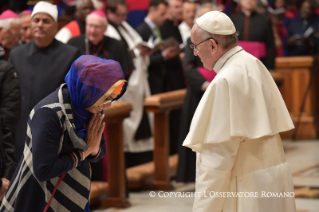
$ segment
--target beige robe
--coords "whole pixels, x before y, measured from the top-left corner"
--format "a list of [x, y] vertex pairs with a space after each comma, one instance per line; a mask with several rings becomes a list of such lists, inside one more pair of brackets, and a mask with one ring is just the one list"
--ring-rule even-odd
[[291, 172], [285, 158], [279, 132], [287, 131], [294, 127], [281, 95], [272, 77], [261, 62], [238, 46], [236, 46], [223, 55], [214, 66], [214, 71], [218, 73], [203, 96], [194, 115], [189, 133], [183, 144], [197, 152], [196, 189], [197, 194], [193, 206], [193, 211], [222, 212], [296, 212]]

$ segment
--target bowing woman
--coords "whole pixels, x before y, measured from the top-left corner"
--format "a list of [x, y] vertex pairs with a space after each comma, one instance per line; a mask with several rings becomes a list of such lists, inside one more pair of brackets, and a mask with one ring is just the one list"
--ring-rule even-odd
[[30, 113], [28, 122], [27, 133], [23, 155], [15, 172], [1, 206], [0, 211], [38, 212], [47, 211], [84, 211], [88, 204], [89, 200], [91, 180], [91, 171], [90, 164], [98, 161], [104, 156], [106, 151], [105, 142], [101, 140], [104, 125], [102, 111], [111, 106], [112, 102], [120, 98], [126, 90], [126, 83], [123, 71], [119, 63], [113, 60], [108, 60], [89, 55], [80, 57], [74, 62], [65, 78], [66, 83], [61, 85], [56, 91], [49, 95], [37, 104]]

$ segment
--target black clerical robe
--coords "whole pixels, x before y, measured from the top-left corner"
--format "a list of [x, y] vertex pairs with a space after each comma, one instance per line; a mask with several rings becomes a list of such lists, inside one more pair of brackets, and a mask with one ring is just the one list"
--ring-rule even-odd
[[112, 59], [119, 62], [127, 79], [132, 71], [134, 70], [134, 66], [131, 57], [128, 52], [127, 50], [121, 42], [115, 39], [105, 36], [104, 35], [104, 40], [102, 41], [97, 45], [93, 45], [92, 43], [88, 42], [88, 46], [89, 52], [86, 52], [86, 48], [85, 35], [80, 35], [69, 40], [67, 44], [71, 45], [79, 49], [82, 55], [86, 54], [95, 55], [99, 57], [108, 59]]
[[[165, 68], [167, 80], [167, 84], [166, 91], [171, 91], [180, 89], [185, 88], [185, 80], [182, 66], [182, 62], [180, 60], [179, 55], [178, 55], [173, 58], [165, 61]], [[167, 19], [161, 27], [160, 28], [162, 41], [170, 37], [174, 37], [181, 45], [183, 42], [179, 29], [177, 24], [176, 24], [172, 21]]]
[[238, 34], [238, 40], [243, 41], [254, 41], [261, 42], [265, 43], [266, 47], [266, 57], [260, 59], [267, 68], [269, 70], [274, 70], [275, 59], [276, 55], [276, 51], [274, 39], [273, 29], [271, 21], [266, 15], [257, 13], [258, 12], [252, 12], [250, 16], [246, 16], [244, 13], [240, 12], [240, 13], [235, 14], [230, 17], [234, 24]]
[[32, 41], [27, 44], [19, 46], [11, 50], [9, 58], [9, 62], [12, 63], [17, 73], [20, 85], [22, 98], [21, 117], [16, 129], [15, 138], [17, 156], [17, 160], [19, 160], [22, 154], [26, 136], [28, 116], [32, 109], [38, 102], [57, 89], [64, 82], [64, 78], [71, 66], [74, 60], [76, 60], [81, 54], [76, 48], [66, 45], [54, 39], [48, 47], [40, 49], [36, 45], [34, 41]]
[[[165, 88], [166, 82], [165, 61], [161, 51], [159, 50], [154, 52], [153, 53], [150, 57], [150, 64], [148, 68], [148, 79], [151, 92], [151, 94], [156, 94], [164, 92], [168, 89]], [[148, 24], [145, 21], [139, 25], [136, 29], [136, 30], [140, 35], [142, 37], [143, 41], [148, 42], [148, 40], [152, 37], [154, 40], [156, 36]]]
[[[182, 66], [182, 62], [180, 60], [179, 55], [178, 55], [171, 59], [165, 60], [166, 84], [166, 91], [172, 91], [185, 88], [185, 81], [184, 74]], [[181, 110], [175, 110], [170, 113], [170, 150], [171, 154], [178, 153], [178, 142], [179, 126], [182, 124], [181, 119]], [[182, 45], [183, 41], [177, 24], [172, 21], [167, 19], [160, 28], [162, 41], [170, 37], [174, 37]]]
[[185, 139], [189, 131], [191, 122], [196, 109], [201, 99], [203, 94], [202, 87], [206, 80], [199, 72], [196, 67], [204, 67], [199, 57], [195, 56], [192, 49], [190, 47], [191, 42], [189, 37], [187, 40], [187, 44], [185, 47], [185, 55], [183, 61], [183, 66], [187, 83], [187, 90], [186, 94], [182, 108], [182, 112], [179, 136], [179, 145], [178, 150], [179, 158], [176, 179], [177, 182], [195, 182], [196, 164], [196, 153], [189, 148], [182, 146], [183, 142]]

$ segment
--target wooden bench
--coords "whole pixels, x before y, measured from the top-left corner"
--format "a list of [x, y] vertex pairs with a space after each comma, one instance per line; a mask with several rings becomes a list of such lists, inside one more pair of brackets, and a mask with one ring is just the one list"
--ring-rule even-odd
[[124, 119], [128, 117], [132, 109], [131, 103], [123, 102], [117, 102], [113, 104], [112, 103], [112, 107], [105, 110], [105, 115], [104, 119], [108, 132], [107, 136], [108, 140], [107, 145], [107, 150], [108, 162], [107, 166], [108, 182], [92, 182], [91, 191], [91, 196], [90, 200], [91, 204], [98, 203], [102, 207], [112, 207], [125, 208], [131, 206], [126, 196], [125, 175], [125, 164], [123, 148], [123, 132], [122, 123]]
[[[299, 122], [299, 128], [296, 134], [296, 139], [313, 139], [319, 136], [319, 125], [318, 123], [319, 117], [318, 111], [319, 107], [318, 93], [319, 91], [319, 80], [318, 67], [313, 78], [313, 82], [307, 97], [305, 107], [300, 120], [298, 118], [301, 105], [306, 89], [307, 89], [309, 80], [311, 76], [311, 70], [314, 63], [314, 58], [310, 56], [301, 56], [297, 57], [280, 57], [276, 58], [275, 69], [275, 73], [281, 74], [284, 78], [282, 83], [279, 87], [280, 91], [285, 102], [288, 110], [295, 125]], [[290, 132], [281, 133], [282, 138], [291, 138], [294, 130], [288, 131]]]
[[153, 95], [145, 99], [144, 104], [146, 112], [154, 112], [154, 143], [153, 162], [151, 162], [127, 169], [127, 174], [129, 186], [131, 188], [143, 188], [163, 190], [170, 190], [173, 188], [170, 182], [171, 177], [176, 175], [178, 160], [177, 154], [175, 155], [169, 156], [169, 114], [171, 110], [181, 108], [183, 103], [186, 92], [186, 89], [174, 91]]

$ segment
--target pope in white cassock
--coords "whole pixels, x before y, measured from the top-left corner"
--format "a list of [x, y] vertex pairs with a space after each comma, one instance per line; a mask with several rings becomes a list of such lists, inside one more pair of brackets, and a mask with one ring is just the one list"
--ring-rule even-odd
[[219, 212], [296, 212], [295, 206], [294, 191], [291, 172], [285, 158], [283, 147], [279, 133], [294, 128], [293, 124], [281, 95], [270, 73], [259, 60], [243, 50], [238, 44], [236, 30], [231, 20], [224, 13], [217, 11], [211, 11], [198, 18], [191, 31], [192, 47], [195, 55], [200, 57], [206, 69], [215, 71], [217, 75], [207, 89], [200, 102], [194, 115], [189, 132], [183, 144], [197, 152], [196, 179], [196, 195], [192, 211]]

